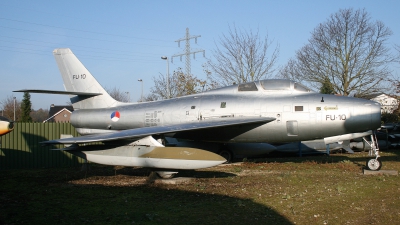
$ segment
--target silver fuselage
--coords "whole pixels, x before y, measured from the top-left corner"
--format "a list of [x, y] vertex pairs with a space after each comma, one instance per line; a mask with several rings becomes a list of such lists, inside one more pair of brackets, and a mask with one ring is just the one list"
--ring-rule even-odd
[[[220, 142], [258, 142], [277, 143], [310, 140], [319, 139], [344, 134], [362, 132], [376, 129], [380, 127], [380, 105], [373, 101], [349, 97], [321, 94], [313, 92], [294, 90], [292, 81], [280, 81], [284, 82], [291, 82], [291, 89], [281, 90], [265, 90], [259, 81], [255, 82], [256, 90], [241, 90], [235, 85], [198, 94], [160, 101], [129, 104], [111, 108], [85, 109], [74, 111], [71, 117], [71, 124], [83, 135], [94, 134], [145, 127], [178, 124], [190, 121], [204, 120], [225, 117], [237, 117], [256, 116], [277, 118], [273, 121], [262, 125], [256, 124], [173, 133], [168, 136], [194, 140]], [[120, 112], [117, 120], [111, 120], [116, 111]]]

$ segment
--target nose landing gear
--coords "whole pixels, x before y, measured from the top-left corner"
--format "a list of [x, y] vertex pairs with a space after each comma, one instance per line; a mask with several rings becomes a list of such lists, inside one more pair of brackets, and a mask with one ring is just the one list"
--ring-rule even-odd
[[371, 135], [371, 142], [368, 141], [364, 138], [363, 138], [366, 143], [371, 146], [371, 148], [369, 152], [369, 156], [375, 156], [375, 158], [371, 159], [368, 160], [366, 164], [366, 165], [369, 170], [376, 171], [381, 169], [382, 165], [382, 161], [380, 160], [379, 149], [376, 134], [374, 130], [373, 133]]
[[381, 169], [382, 165], [382, 163], [380, 159], [379, 158], [376, 158], [368, 160], [366, 166], [367, 164], [367, 168], [373, 171], [376, 171]]

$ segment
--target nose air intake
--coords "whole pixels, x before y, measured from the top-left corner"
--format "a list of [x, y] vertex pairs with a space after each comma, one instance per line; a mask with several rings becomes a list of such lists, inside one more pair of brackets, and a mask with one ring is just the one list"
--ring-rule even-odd
[[6, 134], [10, 132], [14, 129], [14, 121], [12, 121], [4, 117], [0, 116], [0, 136]]
[[13, 130], [14, 128], [14, 122], [10, 122], [8, 126], [9, 131], [10, 130]]

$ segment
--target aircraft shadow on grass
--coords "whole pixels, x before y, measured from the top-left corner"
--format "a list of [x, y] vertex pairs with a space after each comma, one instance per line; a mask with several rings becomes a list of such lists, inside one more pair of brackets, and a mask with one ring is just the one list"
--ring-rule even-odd
[[[250, 199], [240, 198], [217, 194], [178, 190], [173, 188], [150, 186], [135, 186], [123, 187], [96, 185], [76, 185], [63, 188], [57, 187], [46, 187], [46, 198], [59, 199], [72, 189], [75, 195], [67, 194], [69, 198], [64, 201], [58, 201], [42, 202], [44, 210], [40, 212], [29, 210], [23, 212], [16, 209], [11, 212], [12, 208], [18, 206], [15, 204], [8, 209], [3, 222], [11, 224], [15, 218], [19, 218], [19, 214], [25, 218], [34, 218], [28, 222], [20, 218], [18, 223], [33, 222], [38, 218], [42, 221], [52, 221], [52, 223], [78, 223], [100, 224], [104, 223], [143, 224], [262, 224], [292, 224], [289, 220], [269, 206], [258, 203]], [[100, 203], [94, 204], [93, 199], [102, 199], [104, 204]], [[33, 202], [19, 202], [28, 208]], [[46, 201], [37, 198], [35, 205], [39, 201]]]
[[[178, 190], [177, 186], [163, 185], [153, 185], [148, 183], [135, 186], [118, 186], [118, 181], [114, 186], [110, 186], [99, 184], [75, 184], [70, 188], [75, 188], [80, 190], [84, 189], [85, 197], [80, 194], [75, 197], [69, 198], [68, 204], [74, 206], [73, 212], [67, 212], [70, 218], [75, 218], [73, 214], [86, 210], [94, 213], [86, 216], [87, 220], [95, 223], [103, 221], [108, 217], [111, 221], [117, 217], [123, 217], [125, 221], [130, 221], [141, 224], [152, 221], [152, 222], [166, 224], [203, 224], [212, 222], [214, 224], [292, 224], [287, 218], [279, 213], [269, 206], [258, 203], [251, 199], [228, 196], [229, 195], [205, 193], [201, 191], [192, 191]], [[211, 177], [219, 178], [237, 176], [230, 173], [206, 171], [188, 171], [178, 174], [205, 178]], [[133, 176], [139, 175], [145, 177], [149, 173], [149, 169], [137, 168], [139, 169], [123, 168], [117, 170], [117, 174]], [[88, 176], [92, 176], [96, 175], [105, 176], [107, 180], [111, 175], [110, 166], [106, 167], [99, 166], [101, 168], [94, 168], [88, 172]], [[101, 199], [108, 202], [102, 212], [107, 215], [99, 213], [99, 205], [94, 205], [89, 203], [92, 198]], [[58, 193], [58, 188], [51, 193], [55, 195], [63, 195], [62, 190]], [[69, 178], [67, 182], [75, 180], [80, 180], [76, 178]], [[199, 189], [206, 188], [199, 184]], [[114, 205], [111, 207], [106, 206], [110, 204]], [[63, 222], [60, 217], [58, 222]], [[197, 185], [195, 181], [193, 185]]]
[[[206, 187], [199, 185], [199, 191], [179, 190], [179, 186], [169, 185], [155, 185], [147, 183], [126, 186], [115, 183], [111, 185], [109, 181], [114, 182], [110, 177], [113, 173], [113, 168], [109, 166], [96, 166], [86, 173], [66, 171], [59, 176], [60, 172], [54, 173], [36, 173], [34, 179], [25, 179], [24, 185], [29, 185], [29, 189], [20, 187], [22, 191], [30, 190], [29, 198], [21, 198], [17, 196], [29, 196], [23, 192], [15, 195], [6, 196], [8, 192], [3, 193], [8, 200], [18, 199], [1, 213], [6, 216], [0, 218], [0, 223], [8, 224], [19, 223], [31, 223], [47, 221], [53, 221], [50, 223], [81, 223], [100, 224], [104, 223], [121, 224], [233, 224], [292, 224], [288, 219], [270, 206], [259, 203], [252, 199], [229, 196], [223, 194], [207, 193], [203, 191]], [[149, 171], [145, 169], [135, 169], [123, 168], [117, 170], [117, 174], [146, 176]], [[235, 175], [229, 173], [199, 172], [195, 171], [196, 176], [207, 177], [212, 174], [217, 178]], [[104, 184], [86, 182], [88, 176], [103, 176]], [[22, 208], [31, 209], [39, 204], [42, 210], [18, 210]], [[84, 183], [72, 182], [83, 180]], [[127, 178], [128, 183], [131, 178]], [[198, 184], [194, 181], [193, 185]]]
[[[86, 174], [86, 177], [101, 176], [113, 176], [117, 175], [134, 176], [144, 177], [148, 178], [153, 170], [149, 168], [136, 167], [134, 168], [130, 167], [116, 166], [111, 166], [95, 164], [92, 164]], [[238, 175], [231, 173], [227, 172], [215, 171], [188, 170], [181, 170], [173, 177], [180, 177], [203, 178], [221, 178], [234, 177]]]

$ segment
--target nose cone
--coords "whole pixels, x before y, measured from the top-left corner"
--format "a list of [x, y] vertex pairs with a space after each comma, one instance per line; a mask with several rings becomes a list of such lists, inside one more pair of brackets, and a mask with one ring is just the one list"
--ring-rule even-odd
[[370, 105], [371, 111], [371, 130], [375, 130], [381, 127], [381, 105], [379, 103], [372, 101], [371, 102], [371, 107]]
[[10, 132], [14, 129], [14, 122], [13, 122], [8, 119], [4, 117], [0, 116], [0, 135], [2, 135], [6, 134]]
[[361, 99], [353, 98], [350, 103], [353, 109], [350, 114], [350, 118], [346, 119], [345, 126], [346, 132], [352, 133], [363, 132], [370, 130], [374, 130], [378, 129], [381, 125], [381, 107], [379, 103], [373, 101]]
[[353, 104], [354, 109], [349, 122], [351, 122], [347, 124], [347, 128], [349, 128], [354, 132], [363, 132], [369, 130], [374, 130], [378, 129], [381, 125], [381, 107], [379, 103], [373, 101], [367, 100], [359, 100]]

